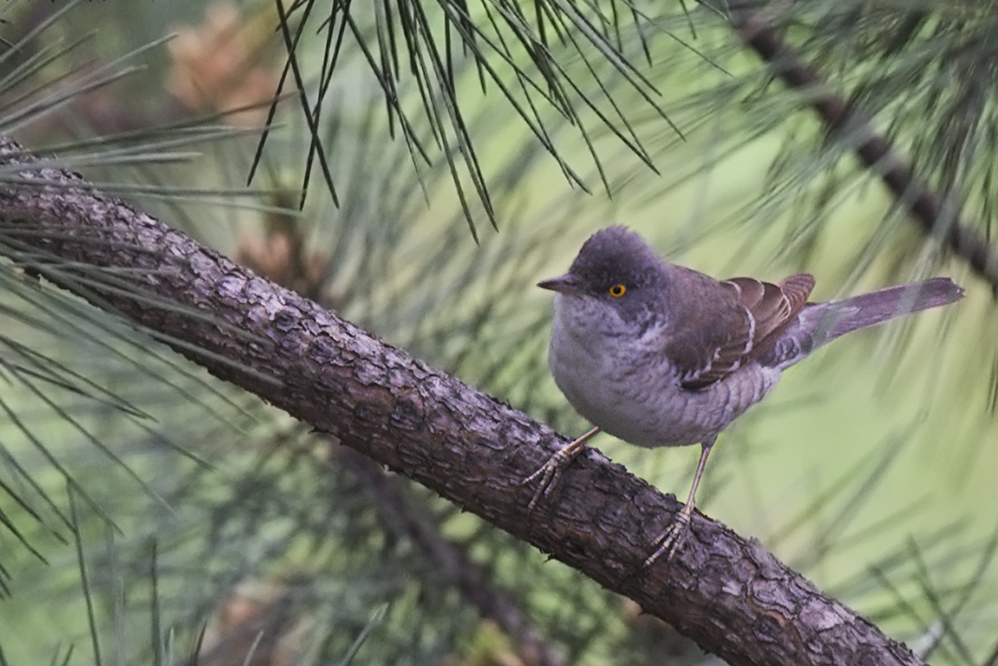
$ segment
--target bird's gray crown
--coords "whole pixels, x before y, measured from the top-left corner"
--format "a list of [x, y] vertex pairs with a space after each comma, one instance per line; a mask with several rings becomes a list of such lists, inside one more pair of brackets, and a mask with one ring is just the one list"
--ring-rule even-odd
[[643, 287], [657, 282], [662, 278], [663, 262], [639, 235], [622, 226], [615, 226], [598, 231], [586, 241], [568, 272], [581, 280], [584, 286], [594, 293], [602, 294], [613, 284], [622, 283], [629, 289]]

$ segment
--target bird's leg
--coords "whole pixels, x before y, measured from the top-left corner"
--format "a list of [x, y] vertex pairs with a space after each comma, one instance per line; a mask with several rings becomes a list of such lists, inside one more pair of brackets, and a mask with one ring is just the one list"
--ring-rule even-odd
[[522, 481], [520, 485], [525, 485], [539, 478], [538, 488], [528, 506], [528, 512], [533, 510], [539, 500], [553, 489], [557, 483], [563, 471], [583, 449], [586, 442], [599, 432], [599, 428], [595, 427], [556, 452], [539, 468], [533, 473]]
[[687, 502], [682, 508], [672, 523], [667, 529], [656, 541], [658, 548], [644, 561], [644, 566], [648, 567], [662, 555], [666, 554], [666, 561], [671, 560], [675, 553], [686, 537], [693, 512], [695, 508], [695, 496], [697, 488], [703, 474], [708, 456], [716, 438], [716, 436], [701, 444], [702, 448], [700, 457]]

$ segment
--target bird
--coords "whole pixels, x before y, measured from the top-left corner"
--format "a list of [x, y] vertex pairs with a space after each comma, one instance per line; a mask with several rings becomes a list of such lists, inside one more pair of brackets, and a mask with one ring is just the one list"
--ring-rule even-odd
[[556, 486], [562, 472], [601, 430], [633, 445], [649, 448], [701, 445], [701, 452], [687, 501], [671, 524], [655, 541], [655, 548], [644, 562], [646, 568], [665, 553], [670, 561], [686, 536], [695, 506], [695, 496], [710, 453], [720, 433], [774, 388], [784, 371], [839, 336], [903, 315], [956, 302], [965, 292], [949, 278], [934, 278], [829, 302], [813, 303], [808, 300], [816, 281], [811, 274], [795, 274], [776, 284], [742, 276], [719, 281], [705, 274], [666, 262], [636, 233], [620, 225], [599, 230], [584, 243], [566, 275], [537, 283], [540, 288], [554, 291], [554, 316], [549, 347], [549, 366], [556, 384], [576, 411], [595, 427], [550, 456], [523, 484], [538, 482], [529, 511]]

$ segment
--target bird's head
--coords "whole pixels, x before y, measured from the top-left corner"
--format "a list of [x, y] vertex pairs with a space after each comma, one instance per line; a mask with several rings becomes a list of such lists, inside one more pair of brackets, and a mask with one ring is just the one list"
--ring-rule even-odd
[[539, 287], [555, 291], [566, 296], [574, 309], [583, 308], [591, 314], [615, 312], [625, 322], [644, 326], [656, 310], [665, 277], [665, 264], [639, 235], [620, 225], [599, 231], [588, 239], [565, 275], [540, 282]]

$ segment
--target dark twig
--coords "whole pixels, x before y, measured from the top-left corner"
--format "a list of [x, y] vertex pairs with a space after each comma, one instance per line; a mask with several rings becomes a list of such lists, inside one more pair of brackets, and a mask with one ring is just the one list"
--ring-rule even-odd
[[509, 601], [490, 581], [482, 569], [468, 558], [463, 548], [443, 537], [438, 526], [426, 516], [419, 513], [410, 501], [403, 497], [397, 484], [375, 462], [353, 450], [343, 447], [336, 452], [337, 462], [346, 467], [368, 492], [379, 512], [400, 528], [427, 561], [431, 563], [444, 582], [455, 587], [465, 602], [475, 608], [481, 617], [492, 621], [512, 639], [525, 663], [540, 666], [560, 666], [567, 662], [537, 632], [519, 608]]
[[911, 167], [883, 134], [878, 132], [869, 118], [840, 95], [825, 91], [827, 82], [795, 52], [766, 18], [757, 0], [732, 0], [728, 5], [728, 18], [740, 39], [771, 67], [775, 75], [791, 89], [809, 92], [811, 106], [825, 124], [829, 132], [845, 132], [858, 138], [855, 151], [864, 165], [877, 173], [890, 191], [920, 224], [925, 233], [943, 237], [953, 252], [964, 258], [973, 270], [998, 290], [998, 263], [986, 238], [959, 218], [958, 205], [938, 195], [914, 173]]

